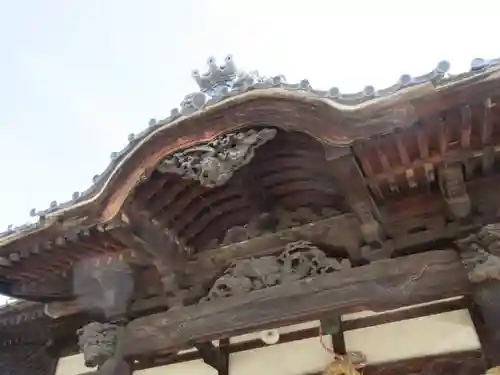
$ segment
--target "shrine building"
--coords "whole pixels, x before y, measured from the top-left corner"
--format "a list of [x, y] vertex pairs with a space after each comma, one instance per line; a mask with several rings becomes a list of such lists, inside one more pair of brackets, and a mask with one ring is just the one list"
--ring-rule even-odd
[[140, 134], [130, 134], [125, 149], [111, 153], [109, 165], [84, 192], [75, 193], [64, 203], [51, 202], [49, 209], [31, 212], [35, 222], [0, 232], [0, 293], [16, 300], [0, 308], [0, 375], [257, 375], [406, 375], [471, 375], [500, 374], [500, 201], [500, 60], [474, 59], [468, 72], [452, 75], [445, 60], [424, 76], [403, 75], [391, 86], [380, 90], [368, 85], [362, 92], [345, 93], [335, 87], [319, 91], [306, 80], [288, 83], [283, 75], [267, 76], [239, 70], [229, 55], [221, 65], [210, 57], [206, 72], [192, 72], [198, 88], [164, 119], [151, 121]]

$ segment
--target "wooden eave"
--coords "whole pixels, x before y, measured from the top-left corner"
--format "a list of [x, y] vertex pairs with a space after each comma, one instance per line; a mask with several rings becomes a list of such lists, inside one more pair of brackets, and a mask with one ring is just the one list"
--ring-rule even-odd
[[[127, 149], [114, 157], [112, 163], [87, 192], [73, 201], [40, 214], [38, 224], [12, 231], [0, 237], [0, 265], [3, 275], [11, 275], [4, 280], [11, 289], [15, 282], [25, 289], [51, 272], [70, 269], [73, 262], [103, 253], [133, 256], [131, 247], [112, 232], [117, 230], [116, 220], [124, 204], [140, 184], [149, 178], [159, 159], [178, 150], [209, 141], [222, 134], [256, 124], [271, 125], [286, 131], [298, 131], [308, 135], [324, 148], [328, 160], [357, 157], [360, 162], [362, 172], [374, 197], [379, 199], [380, 215], [377, 219], [391, 227], [398, 215], [403, 214], [405, 222], [417, 214], [413, 211], [407, 217], [398, 205], [405, 196], [404, 191], [391, 200], [378, 195], [383, 181], [395, 179], [413, 165], [438, 164], [448, 161], [443, 153], [438, 161], [425, 153], [425, 147], [419, 144], [419, 155], [413, 160], [408, 156], [409, 142], [401, 139], [401, 135], [414, 138], [411, 142], [419, 142], [422, 126], [417, 120], [435, 116], [441, 112], [455, 110], [462, 105], [484, 101], [495, 95], [500, 85], [498, 65], [492, 65], [481, 70], [450, 78], [437, 77], [371, 95], [331, 98], [327, 92], [315, 90], [303, 85], [256, 86], [243, 92], [233, 92], [208, 104], [202, 109], [190, 114], [173, 113], [168, 119], [153, 124], [146, 132], [132, 139]], [[413, 198], [427, 202], [420, 207], [440, 207], [444, 204], [441, 196], [424, 194]], [[32, 270], [30, 256], [40, 254], [40, 249], [44, 250], [43, 256], [48, 262], [36, 272]], [[384, 165], [384, 154], [396, 149], [402, 165]], [[471, 194], [481, 197], [488, 182], [472, 181]], [[462, 149], [455, 151], [459, 160], [467, 159], [467, 131], [465, 126]], [[382, 169], [369, 165], [371, 149], [377, 149]], [[471, 152], [476, 154], [491, 145], [485, 143], [478, 146]], [[464, 229], [471, 230], [485, 223], [479, 220]], [[407, 244], [389, 244], [390, 249], [404, 248]], [[423, 238], [430, 242], [439, 235], [435, 233]], [[462, 228], [450, 229], [450, 236], [460, 232]], [[431, 221], [428, 225], [432, 227], [436, 223]], [[423, 217], [430, 212], [422, 212]]]
[[177, 110], [167, 119], [154, 123], [151, 128], [131, 140], [129, 146], [115, 157], [104, 173], [96, 177], [95, 185], [74, 201], [57, 206], [40, 213], [42, 219], [39, 223], [6, 232], [0, 238], [0, 248], [29, 236], [44, 238], [49, 229], [62, 234], [66, 225], [73, 226], [71, 222], [83, 220], [94, 224], [106, 222], [115, 215], [134, 186], [148, 174], [159, 158], [180, 149], [210, 140], [220, 134], [255, 123], [270, 123], [283, 129], [305, 132], [327, 145], [342, 147], [351, 145], [356, 141], [406, 128], [412, 124], [407, 121], [491, 96], [499, 87], [498, 65], [492, 65], [480, 70], [447, 78], [438, 77], [406, 86], [402, 86], [358, 99], [359, 95], [350, 100], [348, 95], [332, 98], [328, 97], [328, 92], [294, 85], [282, 84], [280, 88], [270, 86], [252, 87], [243, 92], [235, 91], [200, 110], [188, 115], [180, 115]]

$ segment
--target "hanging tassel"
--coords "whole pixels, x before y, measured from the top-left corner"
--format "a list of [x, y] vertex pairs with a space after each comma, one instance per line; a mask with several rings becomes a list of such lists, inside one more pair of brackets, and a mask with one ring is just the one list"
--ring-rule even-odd
[[326, 369], [323, 374], [324, 375], [361, 375], [361, 373], [356, 369], [355, 365], [352, 364], [348, 357], [348, 355], [342, 358], [338, 358], [331, 363]]
[[[348, 353], [341, 355], [337, 353], [326, 345], [323, 340], [324, 333], [322, 324], [320, 324], [319, 331], [319, 336], [320, 342], [323, 348], [326, 351], [332, 354], [334, 360], [328, 366], [323, 373], [323, 375], [361, 375], [360, 369], [364, 366], [366, 359], [363, 354], [358, 352]], [[357, 363], [353, 363], [353, 358], [354, 360]], [[491, 375], [497, 375], [496, 373]]]

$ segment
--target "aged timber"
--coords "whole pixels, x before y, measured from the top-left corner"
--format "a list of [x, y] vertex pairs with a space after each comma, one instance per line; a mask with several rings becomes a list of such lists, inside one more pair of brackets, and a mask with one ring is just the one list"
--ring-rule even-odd
[[142, 252], [150, 256], [160, 275], [165, 293], [174, 293], [178, 291], [184, 277], [182, 268], [185, 264], [185, 255], [182, 251], [184, 248], [176, 236], [167, 229], [163, 229], [155, 221], [148, 218], [146, 214], [137, 211], [129, 208], [123, 216], [123, 220], [128, 224], [129, 233], [125, 232], [121, 232], [119, 238], [132, 248]]
[[131, 356], [178, 349], [188, 346], [192, 342], [204, 342], [269, 327], [273, 327], [292, 322], [307, 321], [318, 317], [327, 312], [340, 314], [368, 309], [375, 310], [382, 310], [470, 293], [470, 285], [461, 263], [455, 251], [433, 251], [401, 258], [376, 262], [369, 265], [337, 272], [327, 275], [302, 280], [292, 283], [255, 291], [236, 297], [229, 297], [169, 311], [134, 320], [127, 327], [128, 336], [125, 345], [125, 355]]
[[[357, 253], [355, 249], [359, 248], [361, 241], [361, 233], [356, 219], [353, 214], [344, 214], [277, 232], [264, 235], [251, 239], [200, 253], [190, 265], [188, 269], [195, 271], [190, 276], [192, 280], [197, 282], [201, 278], [206, 278], [207, 274], [211, 275], [218, 271], [232, 261], [249, 257], [257, 257], [274, 253], [285, 246], [289, 243], [295, 241], [304, 240], [322, 244], [346, 249], [351, 258]], [[200, 269], [204, 269], [204, 273], [199, 273]]]
[[500, 366], [500, 356], [497, 351], [500, 346], [500, 322], [498, 317], [500, 316], [500, 223], [485, 226], [479, 231], [457, 241], [457, 244], [461, 251], [461, 256], [465, 267], [468, 272], [468, 276], [473, 286], [473, 298], [474, 304], [472, 313], [481, 343], [490, 367], [496, 366]]

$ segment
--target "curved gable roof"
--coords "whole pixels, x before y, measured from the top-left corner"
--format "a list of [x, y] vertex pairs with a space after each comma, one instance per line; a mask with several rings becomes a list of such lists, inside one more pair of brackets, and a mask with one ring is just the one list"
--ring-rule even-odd
[[[422, 106], [443, 106], [457, 104], [456, 94], [460, 93], [458, 101], [465, 102], [479, 91], [485, 92], [499, 85], [500, 60], [474, 60], [469, 72], [452, 76], [447, 74], [449, 63], [442, 62], [430, 73], [417, 77], [402, 75], [396, 84], [379, 91], [368, 85], [362, 92], [346, 94], [335, 88], [327, 90], [314, 90], [306, 79], [294, 84], [287, 83], [282, 76], [262, 77], [255, 73], [243, 73], [236, 70], [232, 58], [228, 57], [225, 65], [218, 67], [213, 59], [208, 59], [209, 70], [206, 74], [192, 73], [201, 90], [185, 97], [180, 107], [172, 110], [170, 116], [161, 121], [151, 120], [148, 128], [139, 134], [129, 136], [129, 143], [121, 152], [111, 154], [111, 162], [103, 173], [94, 177], [92, 186], [82, 194], [74, 193], [71, 200], [62, 204], [52, 203], [48, 210], [30, 213], [40, 219], [37, 223], [9, 229], [0, 234], [0, 247], [28, 236], [36, 236], [55, 226], [59, 232], [61, 228], [78, 226], [84, 221], [101, 222], [111, 218], [118, 211], [131, 189], [144, 178], [161, 158], [177, 150], [210, 140], [220, 134], [251, 123], [266, 122], [288, 130], [298, 130], [308, 133], [325, 143], [337, 146], [346, 146], [359, 139], [389, 132], [409, 124], [408, 119], [414, 119]], [[62, 221], [67, 221], [65, 225], [60, 226]]]

